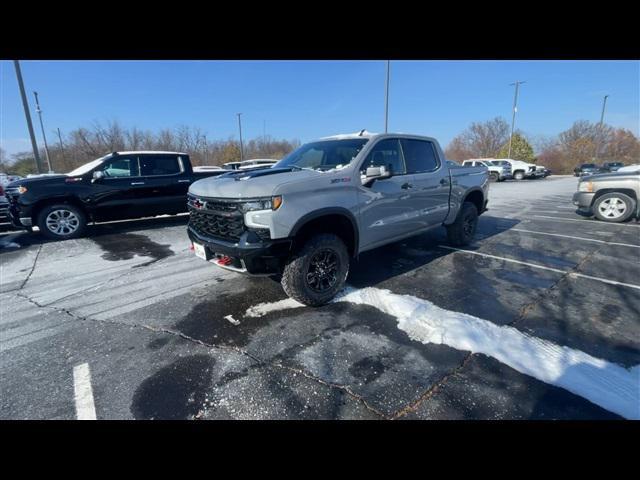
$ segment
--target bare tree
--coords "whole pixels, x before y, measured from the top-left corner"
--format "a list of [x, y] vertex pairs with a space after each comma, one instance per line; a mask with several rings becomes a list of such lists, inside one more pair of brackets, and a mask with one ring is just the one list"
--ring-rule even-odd
[[452, 160], [463, 160], [467, 158], [488, 158], [495, 157], [508, 139], [510, 128], [508, 123], [500, 116], [488, 121], [471, 123], [470, 127], [454, 138], [447, 148]]

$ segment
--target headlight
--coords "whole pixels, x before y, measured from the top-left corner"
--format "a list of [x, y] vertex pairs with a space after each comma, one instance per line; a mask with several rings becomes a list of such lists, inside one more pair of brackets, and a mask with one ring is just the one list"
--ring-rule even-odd
[[282, 202], [282, 196], [274, 196], [276, 197], [264, 198], [258, 199], [246, 202], [240, 204], [240, 208], [242, 212], [247, 212], [259, 210], [277, 210], [281, 206]]
[[23, 194], [27, 192], [27, 188], [23, 186], [19, 186], [18, 189], [17, 188], [19, 194]]
[[593, 192], [593, 182], [589, 181], [584, 181], [586, 182], [579, 182], [578, 191], [583, 192]]

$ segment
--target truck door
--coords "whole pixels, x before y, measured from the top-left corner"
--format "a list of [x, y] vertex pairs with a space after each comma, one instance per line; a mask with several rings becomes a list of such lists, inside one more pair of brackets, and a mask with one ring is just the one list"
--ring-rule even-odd
[[100, 166], [97, 170], [102, 171], [105, 177], [92, 182], [91, 191], [87, 200], [91, 206], [98, 220], [110, 220], [130, 218], [134, 218], [141, 215], [141, 208], [140, 201], [144, 194], [142, 190], [143, 180], [140, 176], [139, 162], [137, 156], [118, 155]]
[[190, 182], [190, 176], [184, 173], [184, 166], [178, 155], [173, 154], [149, 154], [140, 156], [141, 174], [144, 180], [144, 208], [147, 215], [155, 215], [177, 213], [186, 211], [187, 193]]
[[361, 229], [360, 234], [362, 248], [373, 248], [378, 245], [386, 243], [395, 238], [400, 238], [417, 229], [416, 218], [413, 211], [413, 176], [406, 173], [401, 147], [398, 139], [385, 139], [378, 142], [369, 153], [360, 167], [360, 172], [363, 176], [367, 167], [384, 165], [392, 171], [393, 176], [387, 179], [377, 180], [370, 186], [359, 188]]
[[408, 174], [413, 174], [414, 194], [411, 201], [413, 207], [417, 213], [417, 222], [420, 229], [442, 224], [449, 211], [450, 189], [450, 181], [449, 168], [439, 158], [435, 147], [431, 141], [401, 138], [400, 142]]

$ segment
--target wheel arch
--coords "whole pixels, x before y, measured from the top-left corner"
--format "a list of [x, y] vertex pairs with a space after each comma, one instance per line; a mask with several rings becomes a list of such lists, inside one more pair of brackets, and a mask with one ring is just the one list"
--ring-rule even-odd
[[345, 208], [334, 207], [320, 209], [309, 213], [300, 218], [293, 227], [291, 232], [291, 236], [294, 240], [293, 248], [301, 244], [314, 233], [334, 233], [342, 239], [346, 245], [350, 256], [353, 257], [357, 256], [359, 245], [359, 231], [357, 225], [357, 221], [353, 213]]

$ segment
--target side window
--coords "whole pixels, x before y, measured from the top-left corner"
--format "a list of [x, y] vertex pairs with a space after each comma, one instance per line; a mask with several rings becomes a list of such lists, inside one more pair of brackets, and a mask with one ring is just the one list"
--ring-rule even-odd
[[376, 144], [368, 155], [363, 164], [360, 173], [365, 174], [368, 167], [384, 166], [391, 169], [391, 172], [395, 175], [405, 174], [406, 172], [400, 149], [399, 143], [397, 139], [385, 139]]
[[141, 175], [144, 176], [172, 175], [180, 173], [181, 171], [180, 165], [177, 157], [168, 155], [156, 156], [150, 155], [140, 156]]
[[439, 162], [436, 156], [435, 150], [431, 142], [419, 140], [405, 139], [400, 139], [407, 168], [407, 173], [417, 173], [433, 171], [439, 166]]
[[107, 178], [116, 177], [135, 177], [139, 176], [139, 166], [136, 157], [117, 157], [103, 164], [101, 170]]

